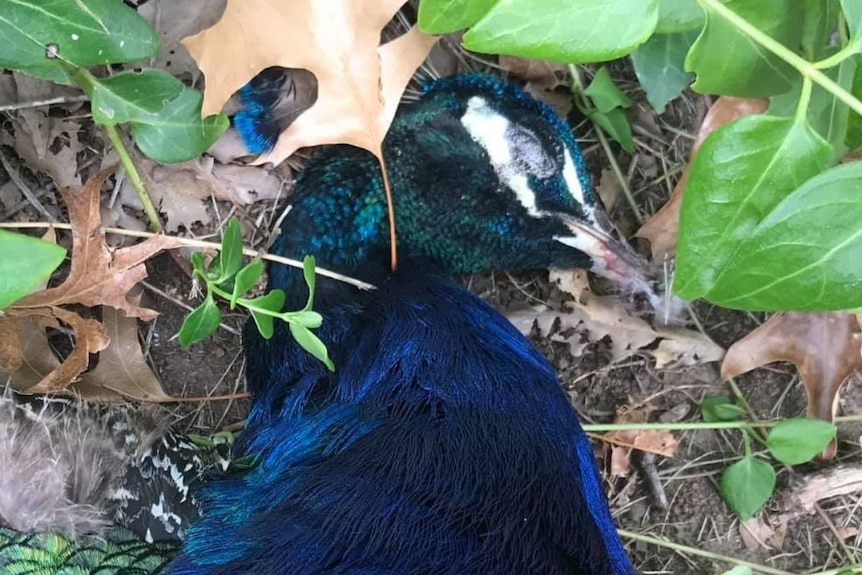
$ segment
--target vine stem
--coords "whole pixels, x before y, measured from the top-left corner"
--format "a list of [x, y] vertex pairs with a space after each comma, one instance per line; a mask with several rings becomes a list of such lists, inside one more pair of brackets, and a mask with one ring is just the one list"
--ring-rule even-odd
[[389, 222], [390, 248], [390, 256], [391, 270], [396, 271], [398, 266], [397, 247], [397, 239], [394, 204], [387, 167], [384, 157], [382, 145], [376, 153], [380, 165], [387, 202], [387, 209]]
[[[618, 532], [624, 538], [636, 541], [644, 542], [649, 544], [667, 548], [683, 553], [707, 558], [739, 566], [746, 566], [759, 573], [770, 575], [796, 575], [791, 572], [762, 565], [736, 558], [719, 554], [689, 546], [670, 542], [665, 540], [633, 532], [627, 530], [619, 529]], [[834, 571], [835, 575], [841, 571]]]
[[156, 209], [151, 197], [135, 164], [116, 125], [106, 125], [102, 126], [118, 155], [121, 163], [125, 169], [127, 177], [132, 184], [141, 203], [149, 221], [149, 227], [154, 232], [161, 232], [163, 228]]
[[[161, 232], [163, 228], [151, 197], [120, 133], [116, 124], [100, 124], [117, 153], [147, 216], [150, 229], [154, 232]], [[64, 68], [69, 76], [84, 92], [92, 103], [96, 79], [86, 69], [73, 66], [69, 64], [64, 64]]]
[[799, 56], [734, 12], [726, 7], [720, 0], [697, 0], [699, 4], [730, 23], [753, 40], [793, 67], [802, 75], [809, 78], [835, 96], [862, 117], [862, 103], [849, 92], [827, 76], [817, 68], [817, 64], [810, 62]]

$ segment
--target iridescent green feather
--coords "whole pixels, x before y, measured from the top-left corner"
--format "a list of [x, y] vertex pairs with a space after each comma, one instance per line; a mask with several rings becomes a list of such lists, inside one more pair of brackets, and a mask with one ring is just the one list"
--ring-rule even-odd
[[9, 575], [148, 575], [161, 573], [178, 550], [178, 545], [167, 543], [147, 544], [130, 531], [120, 528], [107, 529], [98, 536], [86, 536], [73, 540], [57, 534], [23, 534], [0, 526], [0, 574]]

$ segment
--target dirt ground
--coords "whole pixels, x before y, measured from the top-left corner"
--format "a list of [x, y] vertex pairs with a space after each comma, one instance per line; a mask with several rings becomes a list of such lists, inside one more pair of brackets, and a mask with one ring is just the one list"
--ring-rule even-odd
[[[606, 485], [619, 526], [630, 532], [768, 566], [776, 573], [818, 572], [857, 562], [862, 541], [862, 496], [858, 493], [821, 501], [818, 513], [798, 516], [782, 527], [782, 494], [792, 489], [799, 476], [817, 471], [816, 465], [803, 466], [794, 473], [778, 468], [779, 492], [762, 516], [775, 532], [784, 534], [760, 544], [742, 539], [739, 522], [718, 494], [719, 473], [743, 452], [741, 432], [691, 431], [674, 433], [681, 443], [673, 459], [656, 459], [657, 475], [669, 503], [663, 508], [642, 474], [636, 471], [626, 478], [606, 476]], [[534, 341], [553, 362], [585, 423], [609, 423], [620, 407], [649, 403], [653, 408], [652, 421], [701, 421], [698, 405], [706, 395], [729, 394], [729, 388], [719, 380], [718, 363], [659, 371], [646, 353], [613, 364], [604, 343], [591, 344], [583, 355], [573, 358], [566, 346], [538, 336]], [[187, 351], [181, 348], [175, 338], [186, 311], [179, 304], [189, 304], [190, 279], [164, 254], [148, 262], [147, 302], [161, 314], [156, 321], [140, 328], [148, 358], [168, 394], [182, 397], [231, 396], [243, 392], [243, 360], [239, 333], [245, 319], [241, 314], [225, 314], [222, 319], [227, 328]], [[708, 103], [703, 96], [687, 93], [659, 116], [639, 106], [645, 98], [626, 63], [619, 63], [610, 66], [613, 78], [636, 103], [629, 114], [639, 146], [632, 156], [611, 145], [643, 216], [649, 217], [665, 202], [687, 159], [687, 154]], [[741, 377], [736, 381], [760, 419], [771, 419], [803, 415], [806, 403], [803, 388], [792, 366], [777, 364]], [[562, 297], [543, 271], [464, 278], [464, 282], [503, 311], [522, 309], [534, 301], [560, 301]], [[653, 574], [722, 573], [732, 565], [660, 545], [627, 539], [627, 547], [641, 572]], [[247, 406], [244, 399], [232, 398], [179, 404], [176, 409], [179, 425], [198, 434], [240, 425]], [[708, 335], [725, 349], [765, 320], [761, 315], [732, 312], [697, 302], [692, 309]], [[589, 125], [574, 112], [572, 118], [596, 180], [610, 163]], [[859, 425], [841, 424], [838, 460], [846, 465], [859, 464]], [[852, 381], [842, 394], [841, 407], [844, 414], [862, 414], [862, 386]], [[638, 222], [622, 200], [610, 215], [628, 233], [635, 231]], [[247, 222], [255, 222], [262, 212], [278, 212], [278, 205], [256, 205], [241, 215]], [[231, 206], [214, 203], [209, 209], [219, 209], [225, 217]], [[39, 174], [26, 174], [29, 179], [45, 181]]]

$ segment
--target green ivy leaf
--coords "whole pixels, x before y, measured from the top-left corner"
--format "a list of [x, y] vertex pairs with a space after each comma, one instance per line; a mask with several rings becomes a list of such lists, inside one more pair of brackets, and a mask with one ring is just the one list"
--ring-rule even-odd
[[660, 0], [659, 5], [658, 21], [656, 28], [656, 33], [661, 34], [667, 34], [688, 31], [702, 26], [704, 22], [704, 14], [696, 0]]
[[94, 80], [92, 96], [92, 105], [93, 119], [100, 124], [116, 124], [130, 122], [148, 118], [162, 110], [167, 102], [174, 100], [184, 89], [183, 83], [164, 71], [149, 69], [141, 72], [129, 71], [120, 73], [108, 78]]
[[704, 421], [710, 423], [718, 422], [735, 421], [745, 414], [744, 409], [740, 406], [732, 403], [730, 399], [724, 396], [711, 396], [705, 398], [700, 406]]
[[770, 431], [766, 441], [767, 446], [774, 457], [781, 462], [790, 465], [796, 465], [808, 462], [824, 450], [836, 436], [837, 429], [833, 424], [819, 419], [799, 418], [793, 418], [782, 421]]
[[320, 313], [310, 310], [304, 310], [290, 315], [290, 321], [311, 329], [321, 327], [323, 319]]
[[[692, 87], [698, 92], [752, 98], [768, 96], [783, 93], [789, 89], [796, 73], [790, 65], [761, 47], [727, 21], [707, 10], [705, 26], [686, 58], [685, 69], [698, 75]], [[801, 41], [803, 8], [797, 0], [727, 0], [726, 7], [790, 49], [794, 51]]]
[[499, 0], [422, 0], [419, 6], [418, 23], [423, 32], [430, 34], [444, 34], [454, 32], [472, 26], [482, 18]]
[[290, 331], [297, 343], [310, 354], [324, 363], [330, 371], [334, 371], [335, 367], [328, 354], [325, 344], [312, 332], [307, 328], [296, 323], [289, 323]]
[[196, 158], [209, 148], [228, 127], [229, 121], [223, 113], [201, 118], [202, 95], [196, 90], [185, 87], [177, 98], [166, 104], [160, 112], [148, 118], [143, 118], [131, 123], [132, 133], [136, 143], [143, 153], [155, 161], [162, 163], [178, 163]]
[[[720, 282], [733, 294], [740, 293], [734, 285], [735, 279], [724, 273], [735, 253], [745, 246], [754, 247], [752, 235], [759, 224], [792, 190], [828, 166], [832, 156], [832, 148], [804, 122], [797, 122], [790, 118], [776, 118], [765, 116], [747, 116], [721, 127], [707, 137], [692, 164], [681, 211], [678, 253], [674, 290], [681, 298], [690, 299], [704, 297], [715, 302], [712, 293]], [[756, 273], [766, 262], [758, 261], [750, 271]]]
[[598, 111], [602, 113], [606, 113], [617, 108], [629, 108], [632, 104], [631, 100], [627, 97], [623, 91], [619, 89], [613, 81], [608, 71], [606, 66], [602, 66], [595, 75], [589, 85], [583, 91], [584, 95], [588, 96], [592, 101]]
[[634, 52], [631, 57], [638, 80], [645, 90], [649, 103], [659, 114], [663, 113], [668, 102], [678, 97], [692, 81], [695, 75], [684, 71], [685, 58], [698, 33], [693, 31], [672, 34], [656, 34]]
[[66, 250], [58, 245], [38, 238], [0, 229], [0, 311], [29, 293], [37, 286], [46, 280], [65, 258]]
[[230, 308], [234, 309], [238, 299], [255, 286], [263, 273], [264, 265], [262, 260], [254, 260], [237, 272], [234, 282], [233, 289], [230, 301]]
[[592, 0], [509, 0], [497, 4], [463, 36], [465, 48], [482, 53], [505, 54], [570, 63], [608, 61], [630, 53], [653, 33], [658, 19], [658, 0], [606, 0], [599, 2]]
[[804, 14], [803, 29], [801, 41], [802, 52], [809, 61], [815, 61], [825, 58], [830, 50], [834, 53], [834, 48], [830, 48], [832, 34], [838, 27], [841, 10], [838, 0], [803, 0], [804, 6]]
[[[833, 159], [836, 161], [846, 153], [845, 142], [847, 135], [850, 112], [849, 107], [825, 89], [815, 84], [812, 89], [807, 110], [807, 119], [812, 128], [833, 147]], [[784, 94], [771, 98], [768, 113], [777, 116], [791, 116], [795, 114], [800, 100], [803, 81], [801, 76], [797, 76], [790, 91]], [[840, 65], [822, 72], [841, 86], [849, 91], [852, 87], [857, 68], [857, 58], [853, 57], [843, 60]], [[835, 53], [836, 49], [832, 48], [828, 53]]]
[[720, 480], [720, 487], [722, 495], [726, 501], [743, 521], [747, 520], [754, 516], [768, 500], [774, 491], [776, 478], [775, 473], [771, 465], [763, 461], [750, 456], [746, 456], [726, 469], [723, 473]]
[[841, 0], [841, 7], [851, 35], [850, 43], [858, 48], [862, 39], [862, 4], [857, 0]]
[[854, 162], [832, 168], [807, 181], [768, 212], [764, 220], [746, 235], [744, 241], [729, 260], [706, 297], [717, 305], [738, 309], [770, 311], [789, 309], [815, 311], [856, 309], [862, 307], [862, 227], [862, 193], [862, 163]]
[[751, 567], [743, 565], [739, 565], [723, 573], [722, 575], [753, 575], [754, 573]]
[[[0, 68], [16, 69], [39, 75], [50, 74], [49, 70], [58, 68], [61, 61], [80, 67], [140, 61], [155, 56], [160, 46], [157, 32], [137, 12], [115, 0], [88, 0], [84, 2], [32, 0], [15, 0], [0, 3], [0, 35], [3, 39], [3, 49], [0, 53]], [[58, 58], [51, 60], [46, 57], [46, 51], [50, 45]]]
[[214, 301], [212, 294], [208, 292], [203, 303], [190, 313], [185, 319], [180, 329], [178, 339], [182, 347], [186, 348], [210, 336], [218, 327], [221, 319], [221, 315], [217, 305]]

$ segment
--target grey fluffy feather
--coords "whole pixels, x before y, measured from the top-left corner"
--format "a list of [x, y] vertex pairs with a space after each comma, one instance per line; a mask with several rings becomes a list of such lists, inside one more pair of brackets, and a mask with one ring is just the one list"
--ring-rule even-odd
[[169, 420], [152, 408], [123, 405], [100, 406], [69, 398], [56, 396], [24, 398], [8, 392], [0, 395], [0, 524], [24, 532], [50, 531], [61, 532], [73, 537], [96, 532], [113, 521], [117, 490], [122, 486], [126, 465], [169, 429]]

